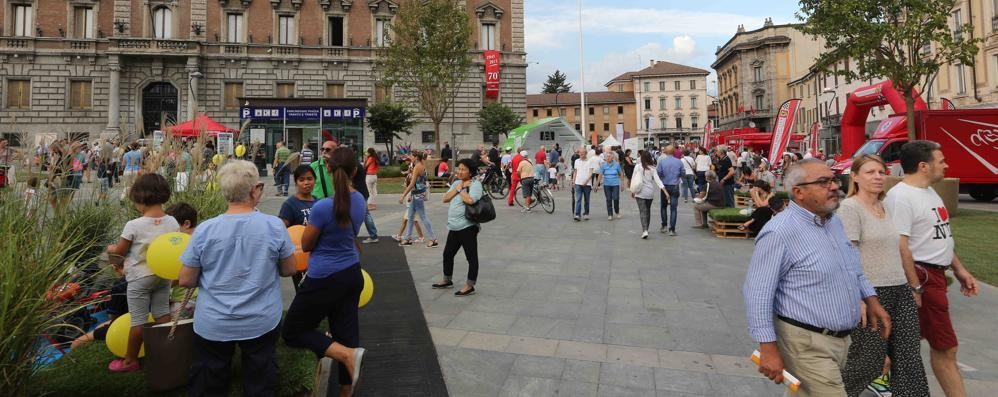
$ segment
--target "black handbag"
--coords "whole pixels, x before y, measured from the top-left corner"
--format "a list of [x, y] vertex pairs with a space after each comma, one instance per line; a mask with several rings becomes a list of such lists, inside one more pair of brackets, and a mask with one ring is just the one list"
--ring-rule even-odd
[[496, 212], [490, 196], [487, 194], [483, 194], [481, 198], [476, 202], [470, 205], [466, 205], [465, 213], [465, 217], [470, 221], [478, 224], [490, 222], [496, 218]]

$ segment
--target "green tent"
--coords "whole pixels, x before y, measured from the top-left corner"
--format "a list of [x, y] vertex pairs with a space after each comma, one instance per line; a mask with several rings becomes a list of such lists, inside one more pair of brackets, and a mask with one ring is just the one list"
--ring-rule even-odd
[[540, 119], [513, 129], [509, 134], [502, 147], [516, 149], [522, 147], [534, 149], [542, 145], [547, 145], [551, 147], [556, 143], [565, 148], [573, 148], [584, 144], [586, 140], [561, 117], [553, 117]]

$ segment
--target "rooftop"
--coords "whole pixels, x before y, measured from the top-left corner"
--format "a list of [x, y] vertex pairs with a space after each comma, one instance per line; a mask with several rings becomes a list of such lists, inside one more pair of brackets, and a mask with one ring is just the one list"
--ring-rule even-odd
[[[561, 93], [557, 94], [533, 94], [527, 95], [527, 106], [531, 107], [561, 105], [580, 105], [580, 93]], [[608, 92], [586, 92], [586, 104], [619, 104], [636, 103], [633, 92]]]

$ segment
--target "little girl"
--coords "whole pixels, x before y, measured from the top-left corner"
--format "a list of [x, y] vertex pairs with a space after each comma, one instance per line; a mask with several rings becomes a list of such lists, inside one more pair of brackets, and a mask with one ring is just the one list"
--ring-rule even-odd
[[37, 176], [31, 176], [27, 182], [27, 187], [24, 193], [24, 198], [27, 215], [30, 216], [33, 214], [37, 206], [37, 195], [36, 190], [38, 186], [39, 181]]
[[124, 268], [125, 277], [128, 284], [126, 293], [131, 322], [127, 352], [124, 358], [113, 360], [108, 367], [112, 373], [122, 373], [139, 371], [138, 353], [142, 344], [142, 328], [151, 312], [157, 323], [165, 323], [169, 321], [170, 282], [154, 275], [146, 263], [146, 252], [150, 243], [157, 237], [165, 233], [177, 231], [181, 228], [175, 218], [166, 214], [162, 206], [170, 197], [170, 186], [166, 179], [158, 174], [150, 173], [137, 177], [128, 196], [142, 216], [125, 223], [119, 242], [108, 246], [106, 251], [111, 255], [120, 255], [125, 257]]

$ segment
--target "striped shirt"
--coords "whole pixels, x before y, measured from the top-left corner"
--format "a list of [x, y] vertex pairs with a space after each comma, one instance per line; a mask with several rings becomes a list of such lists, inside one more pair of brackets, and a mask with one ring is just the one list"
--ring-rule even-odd
[[792, 202], [786, 209], [766, 224], [758, 236], [743, 290], [750, 336], [758, 343], [777, 341], [773, 323], [776, 314], [811, 325], [836, 331], [854, 329], [860, 321], [860, 300], [877, 294], [863, 273], [859, 253], [846, 236], [842, 223], [835, 215], [821, 225], [815, 214]]

